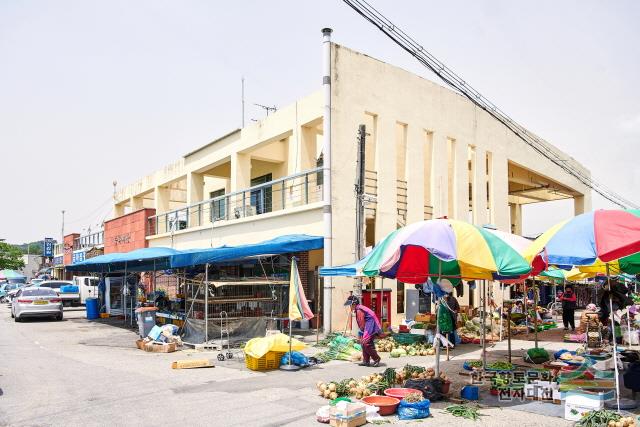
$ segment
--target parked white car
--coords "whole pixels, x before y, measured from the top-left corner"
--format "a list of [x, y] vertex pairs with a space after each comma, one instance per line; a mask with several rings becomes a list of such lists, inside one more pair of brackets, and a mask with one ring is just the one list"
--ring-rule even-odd
[[62, 300], [58, 295], [56, 291], [50, 288], [36, 286], [38, 287], [26, 287], [19, 290], [12, 302], [11, 309], [11, 315], [17, 323], [27, 317], [52, 317], [58, 320], [63, 320], [63, 307]]
[[61, 298], [64, 305], [72, 305], [70, 306], [80, 305], [80, 296], [78, 286], [71, 281], [53, 280], [45, 281], [33, 286], [36, 287], [45, 287], [50, 288], [57, 292], [58, 296]]

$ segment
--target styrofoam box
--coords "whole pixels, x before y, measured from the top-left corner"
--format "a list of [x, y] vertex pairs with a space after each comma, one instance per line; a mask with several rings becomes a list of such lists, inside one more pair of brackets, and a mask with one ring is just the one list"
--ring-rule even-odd
[[595, 410], [599, 410], [604, 408], [604, 402], [600, 401], [593, 400], [591, 405], [586, 406], [580, 405], [576, 405], [565, 402], [565, 414], [564, 419], [571, 421], [577, 421], [581, 419], [586, 413]]

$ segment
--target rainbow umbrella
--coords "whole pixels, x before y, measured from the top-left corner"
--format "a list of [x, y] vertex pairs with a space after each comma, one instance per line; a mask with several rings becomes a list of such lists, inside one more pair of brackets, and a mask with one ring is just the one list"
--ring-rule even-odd
[[[606, 264], [615, 261], [620, 263], [621, 259], [640, 252], [640, 210], [598, 210], [593, 212], [582, 214], [554, 226], [537, 238], [525, 252], [525, 258], [531, 262], [538, 256], [542, 256], [548, 265], [554, 265], [568, 269], [574, 266], [590, 266], [600, 261]], [[632, 259], [626, 259], [623, 263], [632, 264], [640, 259], [632, 257]]]
[[[633, 263], [636, 258], [631, 257], [640, 252], [640, 210], [599, 210], [582, 214], [556, 225], [538, 237], [526, 251], [525, 256], [529, 261], [540, 256], [550, 265], [556, 265], [564, 269], [569, 269], [575, 266], [592, 266], [604, 263], [605, 274], [610, 275], [610, 264], [618, 260], [618, 267], [622, 258], [627, 258], [622, 264]], [[614, 363], [616, 382], [616, 395], [618, 411], [620, 407], [619, 400], [620, 395], [617, 363]], [[613, 339], [613, 355], [617, 354], [616, 341]], [[614, 316], [611, 315], [611, 329], [615, 330]], [[610, 306], [612, 311], [613, 305], [610, 298]]]
[[308, 304], [298, 271], [296, 258], [292, 257], [291, 266], [289, 290], [289, 343], [288, 364], [280, 366], [280, 369], [288, 371], [295, 371], [300, 369], [299, 366], [292, 364], [292, 322], [298, 320], [307, 320], [313, 318], [314, 316]]
[[488, 230], [465, 222], [449, 219], [435, 219], [415, 223], [394, 231], [375, 247], [363, 269], [363, 274], [367, 276], [379, 276], [396, 279], [404, 283], [421, 284], [431, 277], [497, 280], [503, 278], [516, 278], [528, 274], [532, 269], [525, 259], [513, 248]]
[[291, 264], [291, 269], [289, 291], [289, 319], [292, 321], [301, 320], [305, 319], [306, 320], [313, 318], [314, 316], [308, 304], [304, 290], [300, 278], [296, 260], [294, 257]]

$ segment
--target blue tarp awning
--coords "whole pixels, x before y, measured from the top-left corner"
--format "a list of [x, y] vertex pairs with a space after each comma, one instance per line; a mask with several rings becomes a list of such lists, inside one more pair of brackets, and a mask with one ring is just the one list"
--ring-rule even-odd
[[179, 268], [195, 265], [210, 264], [258, 256], [271, 255], [308, 251], [318, 249], [322, 249], [324, 241], [323, 237], [300, 234], [282, 236], [269, 240], [258, 243], [234, 246], [225, 246], [207, 249], [195, 249], [182, 251], [178, 254], [171, 257], [171, 268]]
[[151, 248], [145, 248], [123, 253], [115, 253], [102, 255], [74, 264], [65, 267], [65, 270], [83, 272], [99, 272], [104, 273], [109, 272], [122, 271], [126, 268], [129, 271], [141, 271], [162, 270], [170, 268], [170, 257], [180, 252], [175, 249], [164, 247], [155, 247]]
[[140, 249], [124, 253], [115, 253], [102, 255], [76, 264], [65, 266], [68, 271], [105, 273], [123, 271], [148, 271], [187, 267], [198, 265], [219, 263], [243, 259], [251, 257], [308, 251], [323, 248], [323, 237], [300, 234], [281, 236], [273, 239], [258, 243], [234, 246], [223, 246], [215, 248], [180, 250], [164, 247], [157, 247]]
[[369, 252], [365, 257], [355, 263], [351, 264], [344, 265], [331, 267], [323, 267], [319, 269], [319, 275], [325, 277], [329, 276], [332, 277], [364, 277], [362, 270], [371, 255], [372, 252]]

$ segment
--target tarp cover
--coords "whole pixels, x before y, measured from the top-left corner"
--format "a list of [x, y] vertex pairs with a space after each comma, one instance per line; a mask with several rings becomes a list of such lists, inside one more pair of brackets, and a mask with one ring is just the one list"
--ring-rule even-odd
[[171, 257], [171, 268], [177, 268], [195, 265], [210, 264], [232, 260], [239, 260], [248, 257], [264, 255], [275, 255], [287, 253], [301, 252], [323, 248], [323, 237], [300, 234], [282, 236], [269, 240], [258, 243], [234, 246], [223, 246], [214, 248], [185, 250]]
[[115, 253], [102, 255], [82, 262], [64, 267], [70, 271], [93, 272], [102, 273], [123, 271], [126, 266], [127, 271], [140, 271], [163, 270], [198, 265], [219, 263], [251, 257], [308, 251], [323, 248], [323, 237], [300, 234], [282, 236], [258, 243], [234, 246], [223, 246], [215, 248], [180, 250], [164, 247], [157, 247], [140, 249], [124, 253]]
[[99, 256], [71, 265], [65, 267], [65, 269], [71, 271], [98, 272], [102, 273], [120, 271], [124, 270], [125, 264], [128, 271], [140, 271], [163, 270], [168, 269], [170, 265], [170, 257], [180, 252], [175, 249], [164, 247], [153, 247], [140, 249], [124, 253], [112, 253]]
[[364, 266], [367, 262], [372, 252], [371, 252], [363, 258], [355, 263], [351, 264], [344, 265], [331, 267], [320, 267], [319, 272], [320, 276], [327, 277], [327, 276], [336, 277], [340, 276], [343, 277], [364, 277], [362, 270]]

